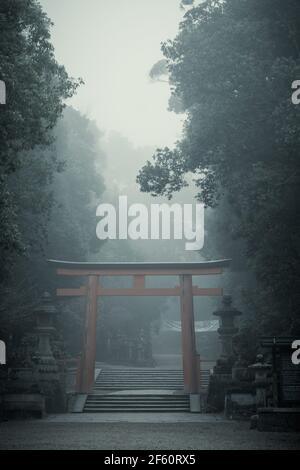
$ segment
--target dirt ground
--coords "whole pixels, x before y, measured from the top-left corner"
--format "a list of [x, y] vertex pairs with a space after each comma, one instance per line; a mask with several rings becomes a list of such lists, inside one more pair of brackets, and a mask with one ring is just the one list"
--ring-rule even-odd
[[190, 422], [124, 422], [103, 422], [80, 419], [76, 422], [65, 422], [48, 419], [41, 421], [7, 422], [0, 423], [0, 448], [8, 450], [15, 449], [57, 449], [62, 450], [67, 449], [71, 450], [75, 449], [86, 450], [92, 449], [99, 450], [179, 450], [256, 449], [300, 449], [300, 435], [295, 433], [264, 433], [249, 429], [249, 423], [217, 420], [205, 420]]

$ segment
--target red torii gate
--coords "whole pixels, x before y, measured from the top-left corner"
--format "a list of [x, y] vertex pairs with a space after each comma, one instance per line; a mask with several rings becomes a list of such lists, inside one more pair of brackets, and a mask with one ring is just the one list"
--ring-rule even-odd
[[[193, 296], [223, 296], [223, 288], [204, 288], [193, 286], [192, 276], [213, 275], [219, 275], [223, 273], [223, 268], [228, 267], [231, 260], [223, 260], [204, 262], [172, 263], [168, 262], [158, 263], [82, 263], [51, 260], [48, 262], [57, 269], [57, 274], [62, 276], [87, 277], [87, 284], [81, 288], [57, 289], [57, 296], [64, 297], [85, 296], [87, 300], [83, 347], [78, 374], [77, 387], [78, 393], [89, 393], [93, 387], [95, 370], [96, 348], [97, 298], [107, 296], [178, 296], [181, 300], [181, 320], [184, 387], [186, 393], [197, 393], [199, 389], [199, 378], [200, 370], [199, 357], [196, 351], [193, 300]], [[180, 280], [180, 285], [173, 288], [146, 288], [145, 281], [145, 276], [178, 276]], [[101, 277], [128, 276], [133, 277], [133, 284], [131, 288], [105, 288], [101, 286]]]

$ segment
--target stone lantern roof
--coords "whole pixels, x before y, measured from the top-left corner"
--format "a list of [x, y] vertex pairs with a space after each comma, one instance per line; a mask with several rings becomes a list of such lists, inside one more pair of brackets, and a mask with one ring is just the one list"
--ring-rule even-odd
[[58, 313], [56, 308], [53, 304], [53, 300], [51, 296], [48, 292], [46, 292], [42, 295], [40, 304], [33, 311], [37, 314], [44, 314], [50, 316], [55, 315]]
[[214, 312], [213, 315], [221, 317], [226, 317], [231, 316], [233, 317], [242, 315], [242, 312], [238, 311], [232, 304], [233, 303], [232, 298], [230, 295], [224, 295], [222, 301], [222, 307], [221, 309]]

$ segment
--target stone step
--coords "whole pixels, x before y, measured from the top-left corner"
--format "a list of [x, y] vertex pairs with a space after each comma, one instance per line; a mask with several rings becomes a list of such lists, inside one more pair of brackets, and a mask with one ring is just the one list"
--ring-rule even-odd
[[100, 373], [99, 378], [101, 377], [110, 378], [118, 377], [129, 378], [133, 377], [138, 378], [149, 378], [147, 379], [156, 378], [169, 378], [182, 379], [184, 375], [180, 374], [141, 374], [143, 373], [137, 374], [108, 374]]
[[171, 404], [165, 403], [157, 404], [153, 404], [145, 402], [138, 405], [134, 403], [114, 404], [116, 403], [94, 404], [86, 404], [84, 410], [93, 409], [108, 409], [106, 408], [118, 410], [123, 409], [137, 409], [137, 410], [146, 408], [151, 410], [156, 409], [158, 410], [162, 408], [171, 410], [175, 409], [190, 408], [188, 403]]
[[118, 372], [126, 373], [130, 372], [134, 372], [141, 373], [139, 372], [150, 373], [163, 373], [167, 372], [174, 373], [182, 373], [182, 369], [171, 369], [151, 368], [144, 369], [136, 368], [126, 368], [128, 369], [123, 368], [117, 369], [119, 368], [113, 368], [109, 369], [105, 368], [102, 368], [102, 371], [111, 373]]
[[164, 386], [166, 387], [158, 386], [134, 386], [134, 387], [129, 385], [127, 386], [114, 386], [108, 385], [110, 386], [95, 387], [94, 390], [99, 390], [99, 391], [103, 390], [105, 391], [130, 390], [134, 391], [135, 390], [181, 390], [183, 389], [177, 386]]
[[183, 376], [183, 372], [173, 373], [169, 371], [151, 372], [138, 371], [122, 372], [115, 371], [113, 372], [106, 372], [102, 370], [101, 373], [103, 375], [108, 375], [113, 376], [118, 375], [122, 375], [126, 376], [130, 375], [155, 376]]
[[139, 402], [147, 401], [160, 402], [166, 401], [171, 402], [186, 401], [186, 396], [180, 396], [173, 398], [173, 396], [166, 395], [157, 398], [153, 396], [147, 395], [143, 395], [139, 396], [135, 395], [129, 396], [120, 395], [116, 396], [108, 395], [89, 395], [87, 402], [108, 402], [106, 401], [123, 402], [134, 401], [138, 403]]
[[133, 380], [138, 381], [136, 380], [152, 381], [156, 380], [161, 381], [182, 381], [184, 377], [162, 377], [156, 376], [151, 377], [139, 376], [126, 376], [128, 377], [120, 376], [118, 377], [114, 376], [108, 377], [103, 375], [98, 378], [97, 377], [97, 381], [110, 380], [116, 381], [117, 380]]
[[84, 409], [83, 413], [99, 413], [104, 412], [108, 413], [121, 412], [167, 412], [188, 412], [191, 410], [187, 407], [188, 408], [181, 408], [173, 409], [165, 408], [154, 409], [144, 408], [139, 409], [135, 408], [123, 408], [119, 409], [113, 408], [107, 408], [103, 409], [93, 408]]
[[97, 378], [96, 383], [110, 382], [129, 382], [127, 381], [134, 382], [144, 382], [149, 383], [154, 382], [158, 382], [162, 383], [167, 382], [171, 382], [178, 383], [183, 382], [183, 378], [179, 377], [178, 378], [162, 377], [155, 377], [147, 378], [140, 376], [142, 377], [112, 377], [110, 378], [102, 376], [102, 377]]
[[137, 383], [135, 384], [142, 383], [148, 384], [155, 383], [163, 384], [166, 383], [175, 384], [180, 383], [178, 384], [183, 384], [183, 380], [169, 380], [171, 379], [166, 380], [150, 379], [152, 380], [138, 379], [115, 379], [109, 380], [107, 379], [97, 380], [96, 384], [111, 383], [115, 384], [118, 383], [124, 383], [122, 384], [131, 383]]
[[178, 396], [168, 395], [126, 395], [110, 396], [112, 395], [101, 396], [89, 395], [83, 411], [87, 413], [90, 412], [96, 413], [107, 412], [189, 412], [189, 397], [185, 395]]
[[[161, 375], [170, 374], [183, 375], [183, 371], [178, 369], [171, 370], [165, 369], [153, 369], [149, 370], [133, 369], [101, 369], [102, 373], [108, 373], [114, 375], [115, 373], [122, 374], [130, 374], [134, 373], [139, 374], [156, 374], [154, 375], [161, 374]], [[204, 373], [209, 373], [208, 369], [204, 370], [201, 371]]]
[[[101, 384], [105, 384], [109, 383], [116, 384], [120, 383], [125, 384], [129, 383], [144, 384], [150, 384], [154, 383], [159, 384], [168, 384], [166, 383], [173, 384], [183, 384], [183, 380], [154, 380], [134, 379], [136, 380], [131, 379], [125, 380], [117, 379], [109, 380], [103, 379], [101, 380], [97, 380], [96, 383], [97, 385]], [[202, 377], [201, 382], [207, 382], [210, 380]]]
[[168, 384], [171, 385], [177, 385], [177, 384], [181, 386], [183, 385], [183, 382], [170, 382], [164, 381], [160, 382], [152, 381], [148, 382], [142, 381], [117, 381], [111, 382], [113, 381], [108, 381], [106, 382], [99, 382], [95, 385], [97, 386], [106, 385], [112, 384], [110, 385], [120, 385], [118, 384], [127, 385], [147, 385], [151, 386], [154, 385], [158, 385], [163, 386]]
[[[169, 376], [173, 377], [173, 376], [177, 377], [178, 376], [182, 377], [183, 375], [182, 371], [176, 372], [162, 370], [150, 372], [142, 371], [125, 371], [127, 372], [121, 371], [109, 371], [102, 370], [100, 375], [113, 376], [156, 376], [154, 377], [161, 376]], [[205, 375], [209, 375], [210, 371], [202, 371], [201, 373]]]
[[[84, 412], [137, 412], [188, 412], [190, 408], [189, 396], [181, 394], [175, 395], [151, 393], [151, 390], [162, 390], [183, 391], [183, 372], [179, 369], [133, 369], [103, 369], [98, 376], [92, 392], [88, 397], [85, 404]], [[209, 375], [209, 371], [204, 371], [201, 377], [202, 385], [204, 388], [208, 385]], [[110, 391], [125, 391], [125, 395], [111, 395], [107, 393]], [[141, 394], [142, 389], [144, 391], [149, 390], [149, 394]], [[129, 391], [138, 391], [131, 396]]]
[[134, 407], [138, 408], [147, 406], [148, 407], [171, 407], [169, 408], [186, 406], [190, 405], [184, 401], [178, 402], [165, 402], [163, 401], [159, 402], [155, 402], [144, 400], [146, 401], [140, 402], [129, 401], [119, 402], [88, 402], [85, 404], [85, 408], [92, 407], [96, 408], [99, 407]]

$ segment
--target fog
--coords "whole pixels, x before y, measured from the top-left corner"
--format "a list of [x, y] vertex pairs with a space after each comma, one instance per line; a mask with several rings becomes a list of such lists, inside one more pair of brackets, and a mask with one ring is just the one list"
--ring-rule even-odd
[[170, 92], [168, 83], [152, 84], [148, 75], [152, 65], [163, 57], [160, 48], [161, 42], [174, 37], [178, 29], [178, 24], [183, 15], [177, 0], [116, 0], [112, 1], [98, 0], [88, 0], [84, 3], [80, 0], [42, 0], [41, 4], [54, 23], [52, 30], [52, 40], [58, 62], [63, 63], [71, 76], [84, 78], [85, 84], [68, 103], [96, 121], [100, 129], [107, 132], [116, 131], [127, 138], [136, 146], [149, 146], [171, 145], [180, 137], [183, 118], [167, 111]]
[[[153, 431], [148, 444], [139, 430], [116, 440], [101, 422], [104, 411], [109, 422], [128, 422], [116, 417], [124, 412], [167, 413], [174, 424], [181, 412], [208, 413], [216, 430], [225, 416], [231, 427], [235, 419], [251, 418], [251, 436], [243, 433], [238, 448], [249, 447], [260, 430], [292, 430], [297, 417], [290, 409], [300, 405], [299, 346], [300, 328], [299, 264], [300, 258], [299, 156], [300, 48], [300, 0], [105, 0], [0, 0], [0, 420], [3, 431], [0, 447], [26, 448], [24, 437], [33, 448], [49, 448], [54, 440], [49, 429], [61, 416], [65, 425], [82, 412], [75, 428], [63, 429], [63, 438], [53, 446], [89, 448], [109, 443], [110, 448], [137, 443], [182, 449], [183, 444], [232, 449], [241, 428], [238, 424], [225, 444], [223, 432], [196, 436], [194, 414], [190, 435], [179, 432], [177, 445], [167, 426], [165, 442]], [[50, 414], [44, 426], [22, 427], [18, 418], [42, 418]], [[98, 422], [102, 425], [99, 433], [81, 424]], [[14, 427], [1, 421], [17, 417]], [[15, 428], [15, 437], [6, 433]]]

